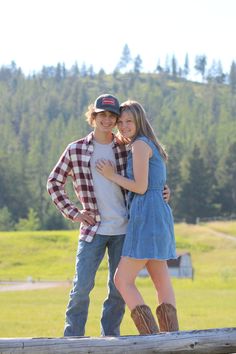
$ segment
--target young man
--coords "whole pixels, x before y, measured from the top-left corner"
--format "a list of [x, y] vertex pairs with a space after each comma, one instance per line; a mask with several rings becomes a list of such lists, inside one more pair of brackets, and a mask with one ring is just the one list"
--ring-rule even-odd
[[[54, 203], [64, 216], [75, 222], [80, 222], [80, 236], [76, 260], [76, 271], [74, 279], [74, 285], [70, 293], [70, 297], [66, 312], [66, 319], [64, 336], [83, 336], [88, 315], [89, 295], [94, 286], [96, 273], [107, 248], [109, 269], [108, 282], [108, 295], [103, 304], [101, 320], [101, 335], [120, 336], [120, 326], [125, 310], [125, 304], [121, 296], [115, 287], [113, 279], [115, 271], [119, 262], [127, 225], [127, 220], [125, 202], [125, 192], [97, 172], [95, 166], [97, 160], [104, 158], [114, 162], [119, 173], [124, 176], [127, 156], [127, 149], [112, 133], [120, 112], [120, 106], [117, 98], [109, 94], [103, 94], [96, 99], [94, 104], [90, 105], [86, 115], [88, 123], [93, 127], [93, 131], [85, 137], [68, 145], [49, 177], [47, 185], [48, 191]], [[80, 210], [70, 200], [66, 194], [65, 187], [68, 175], [72, 178], [75, 192], [84, 209]], [[165, 199], [169, 199], [169, 192], [168, 187], [164, 194]]]

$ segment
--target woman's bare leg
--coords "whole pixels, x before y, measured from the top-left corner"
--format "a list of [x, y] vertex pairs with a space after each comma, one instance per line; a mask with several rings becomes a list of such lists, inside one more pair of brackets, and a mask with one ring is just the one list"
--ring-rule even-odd
[[147, 260], [139, 260], [131, 258], [126, 257], [122, 257], [115, 274], [114, 279], [115, 284], [117, 288], [121, 294], [128, 307], [132, 311], [137, 305], [141, 305], [145, 304], [141, 294], [135, 285], [135, 280], [137, 276], [140, 271], [146, 264]]
[[150, 260], [146, 263], [146, 267], [150, 275], [155, 287], [157, 291], [158, 300], [159, 304], [163, 303], [168, 303], [176, 307], [175, 296], [168, 269], [168, 266], [166, 261], [153, 260]]

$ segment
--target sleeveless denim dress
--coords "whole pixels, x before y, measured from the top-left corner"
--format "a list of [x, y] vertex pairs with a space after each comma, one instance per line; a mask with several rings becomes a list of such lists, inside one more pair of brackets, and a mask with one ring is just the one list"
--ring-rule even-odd
[[[140, 259], [153, 259], [166, 260], [176, 258], [176, 250], [174, 232], [174, 225], [172, 213], [170, 206], [163, 200], [163, 191], [166, 180], [166, 165], [157, 148], [151, 140], [144, 136], [140, 136], [135, 140], [142, 140], [150, 146], [153, 152], [152, 156], [149, 160], [149, 167], [148, 188], [144, 195], [129, 192], [127, 205], [128, 209], [128, 226], [122, 252], [122, 256]], [[126, 174], [127, 178], [133, 179], [133, 167], [132, 154], [130, 151], [128, 156]]]

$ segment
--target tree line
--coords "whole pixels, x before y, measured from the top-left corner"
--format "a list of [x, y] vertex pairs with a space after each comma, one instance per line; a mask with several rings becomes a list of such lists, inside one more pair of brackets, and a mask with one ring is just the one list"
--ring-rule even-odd
[[[232, 79], [228, 83], [220, 80], [206, 80], [200, 83], [188, 81], [186, 76], [177, 74], [172, 70], [160, 69], [152, 73], [144, 73], [137, 69], [123, 72], [125, 61], [123, 57], [123, 64], [117, 67], [112, 74], [107, 74], [102, 69], [97, 73], [87, 69], [85, 64], [83, 70], [75, 65], [68, 71], [61, 63], [54, 67], [43, 67], [40, 72], [27, 76], [13, 62], [9, 67], [0, 67], [0, 230], [51, 229], [73, 228], [78, 226], [65, 220], [54, 207], [46, 191], [47, 177], [67, 144], [82, 137], [90, 131], [84, 116], [88, 105], [101, 93], [110, 92], [117, 96], [121, 102], [129, 98], [138, 100], [143, 104], [160, 141], [165, 145], [169, 154], [168, 171], [168, 184], [171, 190], [171, 204], [176, 220], [184, 219], [188, 222], [195, 222], [197, 217], [228, 216], [235, 214], [236, 208], [236, 122], [236, 92]], [[68, 185], [68, 192], [73, 200], [72, 186]], [[136, 60], [136, 64], [141, 60]]]
[[[167, 54], [164, 63], [161, 63], [160, 59], [157, 60], [157, 63], [153, 70], [153, 73], [157, 73], [174, 78], [180, 78], [188, 80], [194, 77], [194, 74], [201, 77], [202, 82], [209, 83], [229, 84], [232, 90], [236, 91], [236, 61], [232, 60], [230, 67], [227, 71], [223, 70], [221, 61], [213, 59], [210, 64], [206, 54], [195, 55], [194, 64], [190, 65], [189, 55], [186, 53], [184, 61], [181, 65], [174, 54], [171, 55]], [[77, 61], [69, 68], [66, 68], [65, 63], [59, 63], [55, 66], [43, 66], [40, 73], [41, 77], [48, 78], [55, 77], [59, 81], [64, 79], [69, 76], [78, 77], [84, 77], [88, 76], [91, 78], [97, 76], [92, 65], [87, 66], [84, 62], [79, 68]], [[128, 44], [125, 44], [122, 51], [121, 56], [113, 71], [113, 75], [120, 73], [132, 73], [139, 74], [144, 72], [142, 59], [140, 55], [133, 57], [129, 48]], [[0, 75], [1, 79], [5, 79], [10, 76], [12, 71], [22, 72], [20, 67], [18, 69], [16, 64], [13, 60], [9, 66], [3, 66], [0, 71]], [[101, 67], [99, 74], [105, 74], [105, 70]], [[29, 75], [32, 76], [40, 74], [38, 73], [34, 73]]]

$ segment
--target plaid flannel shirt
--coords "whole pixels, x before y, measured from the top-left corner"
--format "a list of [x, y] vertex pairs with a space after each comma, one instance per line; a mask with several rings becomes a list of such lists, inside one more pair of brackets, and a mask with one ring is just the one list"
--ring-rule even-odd
[[[94, 191], [92, 175], [90, 167], [90, 159], [94, 149], [93, 141], [94, 137], [94, 133], [92, 131], [90, 134], [83, 138], [68, 145], [58, 162], [50, 174], [47, 183], [47, 189], [52, 199], [56, 206], [65, 217], [73, 221], [79, 212], [77, 207], [69, 198], [66, 192], [65, 186], [68, 175], [72, 178], [75, 193], [82, 205], [83, 209], [90, 211], [94, 216], [96, 222], [94, 226], [81, 223], [80, 228], [80, 238], [88, 242], [91, 242], [99, 226], [101, 220]], [[114, 135], [113, 139], [114, 143], [113, 147], [116, 161], [117, 173], [124, 175], [127, 161], [127, 148]], [[123, 189], [122, 191], [125, 197], [125, 192]]]

